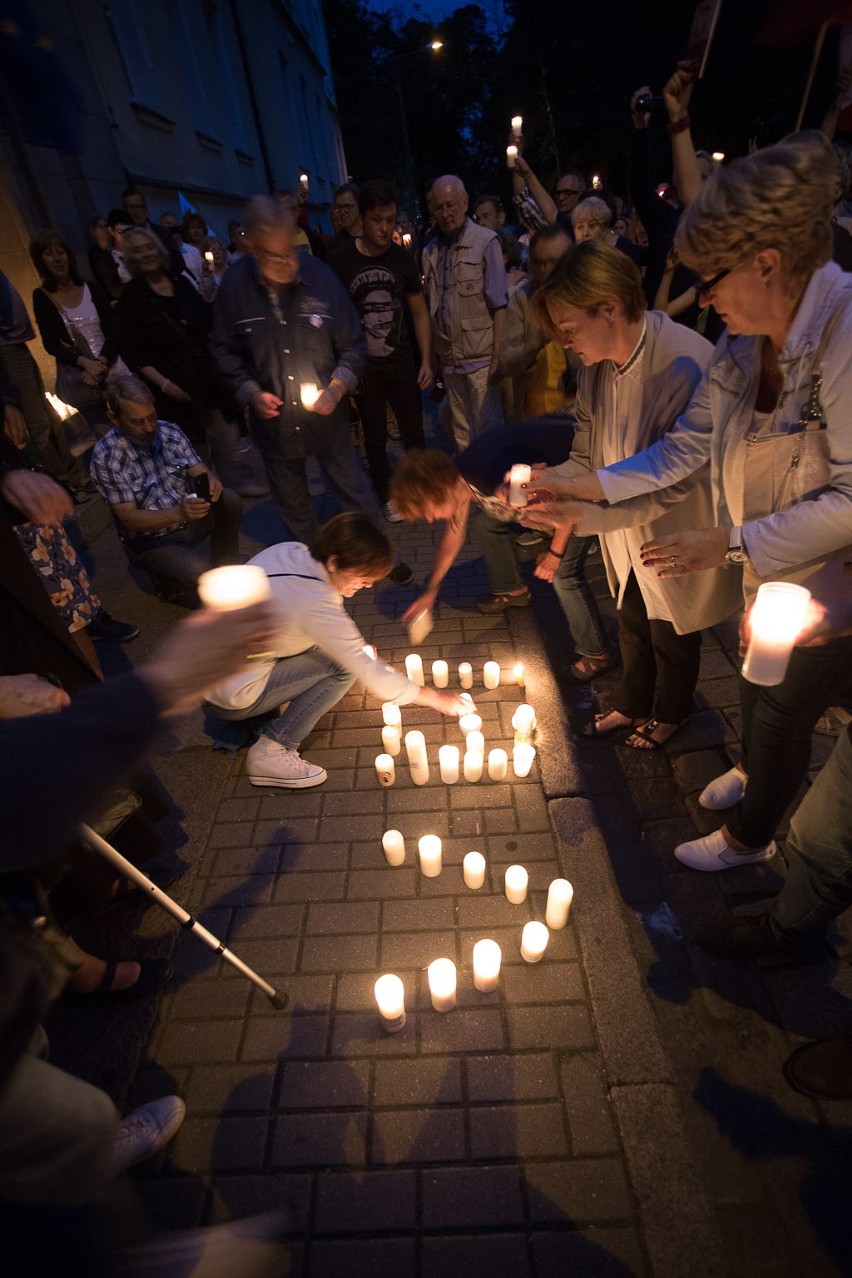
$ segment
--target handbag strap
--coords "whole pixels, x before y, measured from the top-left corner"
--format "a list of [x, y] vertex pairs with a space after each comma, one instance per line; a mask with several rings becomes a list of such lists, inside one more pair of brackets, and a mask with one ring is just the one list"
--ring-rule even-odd
[[834, 309], [823, 329], [815, 354], [811, 375], [811, 382], [807, 401], [803, 409], [795, 432], [796, 442], [791, 456], [789, 470], [795, 470], [800, 462], [802, 449], [806, 432], [825, 429], [824, 410], [821, 401], [821, 394], [823, 382], [822, 364], [829, 344], [838, 320], [847, 310], [851, 298], [847, 293]]

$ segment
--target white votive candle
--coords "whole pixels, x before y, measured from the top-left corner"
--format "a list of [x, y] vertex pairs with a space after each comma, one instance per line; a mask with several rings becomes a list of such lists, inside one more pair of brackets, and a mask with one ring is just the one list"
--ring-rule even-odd
[[382, 1020], [383, 1028], [389, 1033], [397, 1033], [404, 1027], [406, 1019], [403, 981], [398, 976], [391, 974], [385, 974], [376, 981], [374, 988], [375, 997]]
[[426, 761], [427, 757], [425, 738], [423, 733], [418, 730], [409, 730], [405, 735], [404, 740], [406, 752], [409, 763], [417, 760]]
[[769, 582], [760, 585], [750, 616], [750, 639], [742, 670], [743, 677], [752, 683], [762, 686], [774, 686], [780, 684], [785, 677], [792, 650], [803, 627], [811, 592], [798, 584], [783, 582]]
[[212, 266], [214, 261], [214, 257], [213, 252], [209, 250], [204, 252], [204, 259], [208, 266]]
[[512, 718], [512, 725], [515, 730], [528, 736], [531, 735], [536, 725], [536, 717], [535, 712], [532, 706], [522, 702], [516, 709]]
[[312, 409], [319, 397], [319, 392], [317, 384], [312, 382], [300, 383], [300, 395], [302, 406], [307, 409]]
[[422, 659], [419, 654], [409, 654], [405, 659], [405, 663], [406, 673], [409, 679], [420, 686], [425, 686], [423, 664]]
[[441, 780], [447, 784], [455, 784], [459, 779], [459, 748], [453, 745], [444, 745], [439, 748], [439, 767]]
[[499, 686], [500, 680], [500, 666], [498, 662], [492, 660], [485, 662], [483, 670], [483, 683], [485, 688], [491, 690], [495, 689]]
[[504, 882], [505, 894], [509, 903], [517, 905], [525, 901], [527, 894], [529, 878], [526, 869], [519, 865], [511, 865], [506, 869]]
[[549, 938], [548, 928], [540, 922], [528, 922], [523, 928], [520, 951], [523, 959], [530, 963], [536, 963], [541, 959], [547, 946]]
[[490, 779], [494, 781], [502, 781], [506, 778], [508, 765], [508, 759], [506, 751], [502, 749], [493, 749], [489, 752], [488, 759], [488, 774]]
[[483, 733], [480, 731], [472, 731], [467, 734], [465, 746], [467, 751], [484, 755], [485, 751], [485, 742]]
[[517, 685], [521, 688], [525, 688], [525, 682], [524, 667], [521, 662], [516, 662], [513, 668], [513, 677]]
[[521, 743], [513, 746], [513, 769], [515, 777], [522, 778], [529, 776], [531, 768], [536, 752], [535, 748], [531, 744]]
[[382, 844], [385, 857], [389, 865], [397, 867], [405, 862], [405, 842], [402, 833], [397, 830], [387, 830], [382, 837]]
[[481, 780], [484, 763], [484, 757], [483, 753], [476, 751], [466, 750], [463, 760], [463, 772], [465, 780], [469, 782], [477, 782]]
[[442, 842], [439, 836], [431, 835], [425, 835], [420, 838], [418, 844], [420, 867], [424, 877], [439, 877], [442, 867]]
[[485, 879], [486, 862], [484, 857], [479, 851], [472, 851], [465, 855], [463, 862], [463, 876], [465, 885], [471, 889], [479, 889], [483, 887]]
[[473, 713], [469, 713], [459, 717], [459, 725], [466, 738], [471, 731], [480, 731], [482, 727], [482, 718], [477, 714]]
[[432, 675], [433, 685], [437, 688], [444, 688], [448, 687], [449, 679], [449, 670], [448, 663], [444, 660], [436, 660], [432, 662]]
[[506, 157], [507, 167], [514, 169], [518, 153], [518, 147], [511, 143], [506, 149]]
[[473, 979], [476, 990], [485, 993], [492, 992], [498, 987], [502, 953], [498, 943], [489, 939], [484, 939], [475, 943], [473, 950]]
[[200, 576], [197, 583], [199, 597], [205, 606], [217, 611], [228, 611], [240, 609], [267, 600], [270, 596], [269, 578], [264, 570], [256, 565], [229, 565], [209, 570]]
[[383, 723], [388, 726], [401, 727], [401, 713], [400, 708], [396, 703], [390, 702], [384, 702], [382, 706]]
[[568, 921], [573, 898], [573, 888], [570, 882], [563, 878], [558, 878], [551, 881], [548, 890], [545, 919], [548, 928], [552, 930], [559, 930], [565, 927]]
[[399, 727], [385, 725], [381, 732], [383, 746], [386, 753], [392, 756], [399, 756], [401, 749], [401, 735]]
[[509, 504], [518, 508], [527, 506], [527, 495], [521, 486], [529, 483], [531, 479], [531, 466], [523, 464], [515, 464], [510, 468]]
[[458, 674], [460, 686], [464, 689], [471, 689], [473, 685], [473, 671], [471, 663], [467, 662], [461, 662], [458, 668]]
[[448, 1012], [455, 1007], [456, 1000], [457, 976], [455, 964], [449, 958], [439, 958], [428, 965], [428, 980], [432, 1004], [434, 1009], [439, 1012]]
[[523, 117], [520, 115], [516, 115], [511, 118], [511, 127], [513, 132], [520, 133], [523, 126]]
[[393, 756], [383, 753], [375, 757], [375, 766], [377, 777], [381, 786], [386, 787], [393, 786], [395, 779], [395, 768]]

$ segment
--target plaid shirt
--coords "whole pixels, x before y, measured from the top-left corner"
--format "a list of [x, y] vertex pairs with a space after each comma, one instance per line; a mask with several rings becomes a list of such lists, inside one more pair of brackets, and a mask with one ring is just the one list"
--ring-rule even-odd
[[[166, 510], [179, 505], [187, 494], [185, 471], [201, 464], [201, 460], [182, 431], [174, 424], [158, 419], [156, 435], [150, 448], [135, 444], [116, 426], [99, 440], [92, 453], [91, 475], [103, 499], [112, 506], [130, 503], [143, 510]], [[163, 535], [183, 527], [184, 520], [148, 535]], [[126, 539], [127, 533], [120, 525], [120, 535]]]

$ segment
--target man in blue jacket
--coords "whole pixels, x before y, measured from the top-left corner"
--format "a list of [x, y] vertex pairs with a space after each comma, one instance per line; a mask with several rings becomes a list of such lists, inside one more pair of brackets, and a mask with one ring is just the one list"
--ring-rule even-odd
[[[380, 531], [384, 518], [350, 435], [348, 396], [355, 390], [366, 361], [365, 341], [358, 316], [336, 274], [313, 257], [300, 256], [294, 244], [295, 228], [290, 210], [271, 197], [254, 197], [245, 208], [244, 225], [249, 252], [229, 269], [219, 289], [210, 350], [241, 407], [250, 408], [252, 436], [261, 453], [275, 503], [293, 539], [310, 544], [319, 528], [308, 485], [305, 459], [315, 457], [342, 508], [364, 512]], [[399, 583], [412, 579], [410, 569], [398, 564], [390, 577]], [[319, 392], [311, 403], [311, 391]]]

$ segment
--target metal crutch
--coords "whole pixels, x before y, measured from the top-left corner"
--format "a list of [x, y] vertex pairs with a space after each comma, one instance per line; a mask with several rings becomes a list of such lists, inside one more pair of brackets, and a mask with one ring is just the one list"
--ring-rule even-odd
[[81, 828], [84, 840], [123, 876], [131, 880], [157, 904], [176, 919], [184, 929], [188, 930], [218, 955], [235, 968], [266, 995], [276, 1009], [282, 1010], [288, 1005], [287, 993], [281, 993], [257, 974], [197, 920], [157, 886], [151, 880], [85, 823]]

